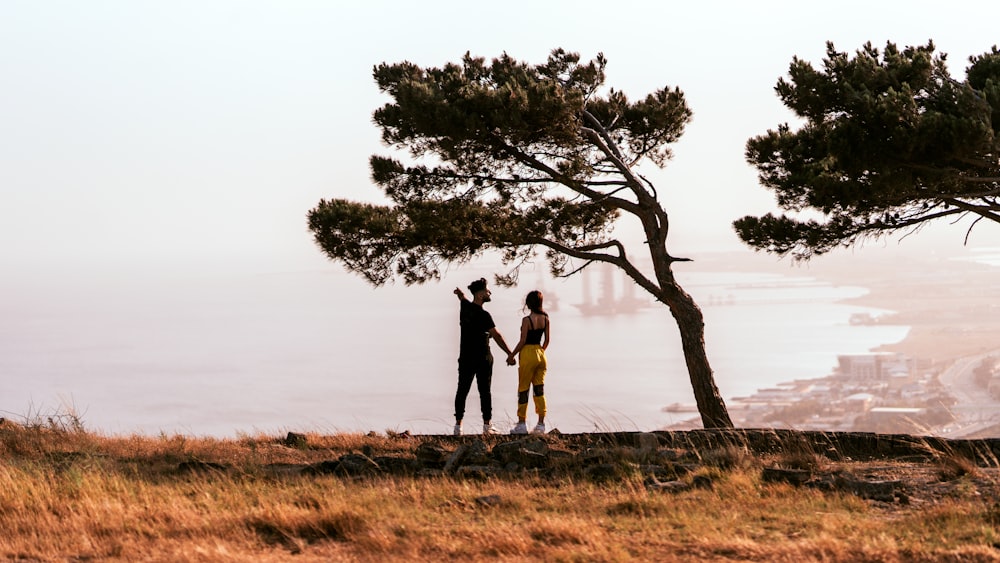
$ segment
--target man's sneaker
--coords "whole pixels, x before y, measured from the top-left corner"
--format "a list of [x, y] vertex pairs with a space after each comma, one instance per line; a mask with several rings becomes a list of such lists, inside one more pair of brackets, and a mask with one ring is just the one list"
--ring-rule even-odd
[[462, 425], [461, 423], [457, 423], [454, 427], [453, 434], [454, 436], [458, 436], [462, 435]]
[[531, 433], [534, 434], [545, 434], [546, 430], [545, 424], [543, 423], [538, 423], [534, 428]]
[[483, 434], [486, 435], [492, 435], [497, 433], [492, 423], [490, 422], [486, 422], [483, 426]]
[[525, 422], [519, 422], [511, 429], [510, 434], [514, 435], [521, 434], [526, 434], [528, 433]]

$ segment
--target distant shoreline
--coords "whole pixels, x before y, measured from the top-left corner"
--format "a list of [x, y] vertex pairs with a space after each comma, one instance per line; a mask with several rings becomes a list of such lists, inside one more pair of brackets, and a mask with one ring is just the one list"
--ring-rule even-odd
[[1000, 277], [1000, 269], [971, 262], [956, 261], [940, 262], [910, 263], [909, 267], [892, 272], [876, 271], [871, 279], [866, 280], [825, 272], [820, 277], [831, 282], [863, 286], [869, 291], [865, 295], [846, 299], [846, 303], [886, 310], [886, 314], [877, 318], [881, 323], [909, 326], [909, 331], [901, 341], [881, 345], [872, 351], [904, 354], [918, 359], [945, 361], [995, 350], [1000, 342], [1000, 318], [991, 293]]
[[707, 257], [695, 263], [709, 271], [748, 271], [807, 276], [835, 285], [864, 287], [868, 292], [864, 295], [845, 299], [840, 302], [890, 311], [879, 318], [877, 322], [911, 327], [902, 341], [879, 346], [872, 351], [906, 354], [918, 359], [944, 361], [991, 351], [1000, 346], [1000, 305], [994, 304], [993, 296], [1000, 277], [1000, 268], [968, 260], [930, 255], [925, 256], [908, 253], [887, 257], [878, 253], [837, 254], [821, 256], [800, 265], [764, 254], [731, 253]]

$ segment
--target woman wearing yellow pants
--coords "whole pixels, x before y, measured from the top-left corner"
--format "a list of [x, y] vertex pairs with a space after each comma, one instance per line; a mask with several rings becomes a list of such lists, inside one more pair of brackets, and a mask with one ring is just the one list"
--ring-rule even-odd
[[527, 434], [526, 420], [528, 405], [528, 394], [530, 388], [533, 392], [535, 409], [539, 421], [531, 433], [545, 433], [546, 403], [544, 393], [544, 380], [547, 369], [545, 351], [550, 341], [550, 326], [548, 314], [544, 311], [542, 292], [535, 290], [527, 295], [525, 303], [530, 312], [522, 321], [519, 342], [507, 359], [509, 364], [516, 354], [518, 358], [518, 404], [517, 411], [518, 421], [510, 434]]

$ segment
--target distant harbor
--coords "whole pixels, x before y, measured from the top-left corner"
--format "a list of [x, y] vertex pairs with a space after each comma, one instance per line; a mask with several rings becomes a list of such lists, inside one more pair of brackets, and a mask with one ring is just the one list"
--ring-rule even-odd
[[655, 305], [650, 299], [637, 297], [636, 292], [637, 287], [634, 281], [624, 274], [620, 274], [621, 280], [621, 295], [616, 295], [614, 276], [616, 267], [606, 264], [600, 264], [600, 271], [601, 278], [599, 286], [599, 294], [596, 300], [593, 296], [591, 284], [591, 268], [584, 269], [581, 274], [583, 286], [583, 302], [573, 305], [585, 316], [602, 316], [635, 314], [642, 309]]

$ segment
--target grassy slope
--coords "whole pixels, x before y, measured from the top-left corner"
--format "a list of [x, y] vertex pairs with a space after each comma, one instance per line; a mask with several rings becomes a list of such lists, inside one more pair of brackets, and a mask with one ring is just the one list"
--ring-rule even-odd
[[[726, 463], [706, 463], [697, 473], [711, 477], [714, 487], [671, 494], [646, 488], [641, 470], [624, 471], [617, 479], [596, 482], [572, 473], [548, 477], [528, 471], [484, 480], [409, 476], [355, 478], [282, 472], [282, 468], [327, 461], [354, 450], [409, 457], [425, 438], [347, 435], [308, 437], [308, 447], [286, 447], [280, 439], [263, 436], [232, 440], [98, 436], [78, 428], [43, 425], [24, 427], [7, 423], [0, 430], [0, 559], [57, 561], [64, 560], [322, 561], [329, 560], [558, 560], [569, 561], [686, 560], [833, 561], [998, 560], [1000, 510], [996, 506], [992, 469], [975, 469], [952, 475], [948, 494], [933, 501], [905, 505], [867, 501], [852, 495], [762, 482], [760, 468], [782, 460], [729, 452]], [[226, 470], [183, 471], [184, 463], [194, 460], [225, 465]], [[699, 452], [705, 461], [713, 452]]]

